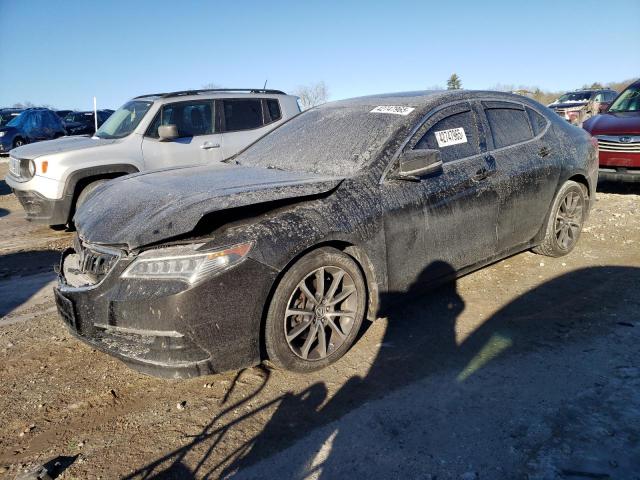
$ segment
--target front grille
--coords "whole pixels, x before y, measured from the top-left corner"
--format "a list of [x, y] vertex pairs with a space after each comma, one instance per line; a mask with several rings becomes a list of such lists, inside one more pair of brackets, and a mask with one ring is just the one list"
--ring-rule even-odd
[[14, 177], [19, 178], [21, 177], [21, 163], [20, 159], [10, 156], [9, 163], [9, 171]]
[[597, 136], [599, 151], [609, 152], [626, 153], [640, 153], [640, 136]]
[[76, 256], [73, 267], [76, 273], [89, 280], [91, 284], [96, 284], [100, 282], [104, 276], [106, 276], [116, 264], [120, 256], [119, 252], [110, 249], [84, 244], [76, 237], [74, 241], [74, 248], [76, 252]]

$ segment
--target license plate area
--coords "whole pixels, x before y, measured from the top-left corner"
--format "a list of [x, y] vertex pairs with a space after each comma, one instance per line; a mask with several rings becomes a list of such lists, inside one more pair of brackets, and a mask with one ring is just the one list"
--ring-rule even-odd
[[76, 316], [74, 306], [72, 302], [61, 294], [58, 290], [54, 290], [54, 294], [57, 307], [59, 313], [65, 323], [69, 326], [75, 330], [77, 330]]

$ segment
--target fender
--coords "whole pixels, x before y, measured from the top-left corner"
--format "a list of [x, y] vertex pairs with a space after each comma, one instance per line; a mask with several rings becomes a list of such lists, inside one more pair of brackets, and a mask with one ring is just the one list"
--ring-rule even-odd
[[104, 165], [94, 166], [82, 169], [76, 170], [69, 174], [65, 182], [65, 186], [63, 192], [63, 196], [68, 196], [73, 195], [78, 182], [86, 178], [103, 175], [107, 175], [115, 173], [123, 173], [130, 174], [139, 172], [139, 169], [133, 165], [129, 164], [110, 164]]

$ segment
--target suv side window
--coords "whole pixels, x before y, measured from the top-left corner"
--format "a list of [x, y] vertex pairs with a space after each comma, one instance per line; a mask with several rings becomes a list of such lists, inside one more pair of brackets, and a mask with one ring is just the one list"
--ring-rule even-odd
[[282, 117], [280, 108], [278, 100], [274, 99], [267, 99], [266, 102], [267, 108], [266, 112], [267, 116], [265, 123], [270, 123], [278, 120]]
[[175, 124], [180, 138], [212, 134], [213, 132], [213, 126], [212, 101], [189, 101], [187, 102], [179, 102], [167, 104], [162, 107], [147, 130], [146, 135], [153, 138], [158, 138], [158, 126]]
[[528, 115], [533, 131], [535, 137], [545, 129], [548, 122], [545, 117], [534, 110], [526, 106], [527, 115]]
[[594, 97], [593, 101], [596, 102], [603, 102], [604, 100], [604, 93], [600, 92]]
[[261, 99], [231, 99], [221, 101], [223, 113], [222, 111], [223, 132], [230, 132], [246, 130], [258, 128], [264, 125], [262, 112]]
[[511, 104], [504, 102], [485, 102], [485, 112], [490, 128], [494, 146], [496, 149], [505, 147], [526, 141], [533, 138], [533, 133], [529, 123], [527, 114], [522, 106], [515, 104]]
[[475, 155], [480, 153], [478, 131], [474, 115], [471, 110], [467, 110], [444, 117], [432, 126], [429, 129], [415, 145], [414, 149], [438, 149], [441, 153], [441, 158], [443, 162], [451, 161]]
[[613, 102], [613, 100], [617, 97], [617, 93], [613, 92], [607, 92], [605, 95], [605, 101], [609, 102]]

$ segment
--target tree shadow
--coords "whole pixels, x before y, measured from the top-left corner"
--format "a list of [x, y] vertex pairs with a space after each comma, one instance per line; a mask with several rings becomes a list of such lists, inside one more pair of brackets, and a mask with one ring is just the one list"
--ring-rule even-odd
[[28, 251], [12, 253], [0, 256], [0, 319], [25, 303], [50, 282], [55, 279], [54, 266], [58, 264], [60, 257], [60, 252], [55, 250], [42, 250], [40, 251]]
[[[359, 433], [338, 428], [326, 433], [322, 428], [370, 403], [426, 379], [436, 382], [434, 392], [457, 388], [497, 360], [504, 362], [514, 355], [541, 348], [558, 348], [582, 338], [601, 336], [617, 322], [603, 312], [616, 308], [619, 298], [612, 294], [621, 278], [630, 285], [640, 284], [640, 268], [614, 267], [595, 267], [574, 271], [549, 281], [524, 294], [491, 316], [460, 342], [455, 322], [466, 307], [453, 280], [425, 293], [425, 285], [433, 283], [433, 272], [443, 272], [450, 277], [454, 276], [453, 268], [441, 262], [435, 262], [426, 269], [408, 292], [391, 292], [381, 296], [381, 314], [388, 316], [388, 325], [376, 359], [365, 377], [353, 376], [329, 399], [324, 382], [314, 383], [300, 394], [288, 393], [228, 422], [223, 421], [224, 412], [217, 416], [193, 442], [140, 469], [128, 478], [216, 478], [220, 477], [249, 478], [304, 478], [313, 474], [315, 478], [338, 478], [354, 465], [354, 458], [363, 454], [357, 447]], [[276, 411], [258, 435], [223, 458], [213, 454], [223, 438], [234, 426], [277, 404]], [[152, 477], [156, 468], [165, 462], [176, 465], [182, 462], [188, 452], [204, 441], [208, 448], [199, 458], [195, 470], [187, 472], [181, 464], [173, 477]], [[379, 478], [397, 477], [401, 458], [388, 457], [375, 468]], [[260, 462], [278, 455], [285, 457], [278, 465], [277, 473], [263, 471]], [[486, 401], [492, 412], [507, 406], [508, 399], [490, 397]], [[478, 412], [460, 412], [462, 421], [472, 424]], [[398, 431], [389, 433], [391, 438], [400, 437], [403, 426], [397, 425]], [[597, 305], [584, 299], [599, 293]], [[257, 401], [266, 382], [250, 398]], [[288, 455], [284, 450], [295, 445], [295, 455]], [[230, 408], [248, 403], [244, 400]], [[402, 414], [391, 410], [388, 415]], [[320, 430], [320, 435], [309, 435]]]

